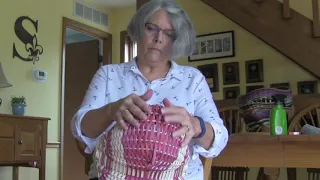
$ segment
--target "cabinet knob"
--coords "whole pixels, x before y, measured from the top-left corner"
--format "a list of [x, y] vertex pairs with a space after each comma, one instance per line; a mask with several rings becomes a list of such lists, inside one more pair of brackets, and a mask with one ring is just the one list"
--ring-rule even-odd
[[21, 145], [22, 144], [22, 140], [19, 140], [18, 143], [19, 144]]

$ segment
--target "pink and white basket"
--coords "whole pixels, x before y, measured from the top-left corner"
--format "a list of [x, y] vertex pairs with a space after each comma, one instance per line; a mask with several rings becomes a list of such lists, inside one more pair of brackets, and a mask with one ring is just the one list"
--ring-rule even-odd
[[165, 122], [162, 113], [161, 115], [161, 105], [151, 105], [152, 112], [145, 121], [140, 121], [139, 129], [128, 124], [129, 128], [125, 131], [118, 126], [116, 126], [110, 131], [101, 137], [97, 145], [94, 158], [96, 158], [98, 175], [100, 180], [172, 180], [182, 180], [186, 172], [189, 156], [189, 150], [188, 146], [182, 147], [180, 145], [185, 136], [172, 138], [172, 133], [182, 126], [178, 124], [169, 124]]

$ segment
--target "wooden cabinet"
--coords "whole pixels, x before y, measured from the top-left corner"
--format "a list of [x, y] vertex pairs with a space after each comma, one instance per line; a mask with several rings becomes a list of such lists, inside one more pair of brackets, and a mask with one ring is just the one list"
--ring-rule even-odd
[[5, 114], [0, 114], [0, 166], [14, 166], [13, 179], [18, 180], [18, 166], [25, 166], [30, 167], [30, 163], [36, 162], [36, 167], [39, 168], [39, 180], [45, 180], [45, 164], [46, 154], [47, 132], [47, 123], [49, 118], [22, 116], [9, 115]]

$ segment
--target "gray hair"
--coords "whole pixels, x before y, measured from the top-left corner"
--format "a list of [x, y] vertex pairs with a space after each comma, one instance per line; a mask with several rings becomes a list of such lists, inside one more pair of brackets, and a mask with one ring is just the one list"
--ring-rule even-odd
[[172, 57], [170, 57], [174, 59], [179, 57], [192, 55], [195, 47], [195, 42], [196, 34], [192, 23], [187, 13], [172, 0], [151, 0], [143, 5], [136, 13], [131, 20], [127, 28], [128, 34], [133, 42], [136, 43], [143, 38], [144, 32], [145, 24], [154, 13], [158, 10], [162, 9], [166, 11], [168, 15], [175, 30], [175, 34], [176, 36], [174, 42], [173, 41]]

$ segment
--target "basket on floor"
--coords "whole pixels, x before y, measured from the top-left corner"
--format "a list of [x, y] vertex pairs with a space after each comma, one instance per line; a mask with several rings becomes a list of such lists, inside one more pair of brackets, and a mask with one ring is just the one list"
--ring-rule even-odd
[[172, 133], [180, 128], [182, 125], [174, 124], [169, 124], [165, 122], [161, 111], [162, 106], [158, 105], [151, 105], [152, 113], [148, 115], [148, 119], [140, 122], [140, 126], [137, 128], [130, 125], [126, 131], [122, 130], [120, 127], [116, 126], [110, 131], [101, 137], [95, 152], [95, 157], [97, 161], [97, 168], [98, 174], [101, 180], [119, 180], [117, 179], [136, 180], [144, 179], [147, 180], [179, 180], [184, 178], [189, 158], [189, 146], [181, 147], [181, 143], [185, 136], [177, 137], [172, 137]]

